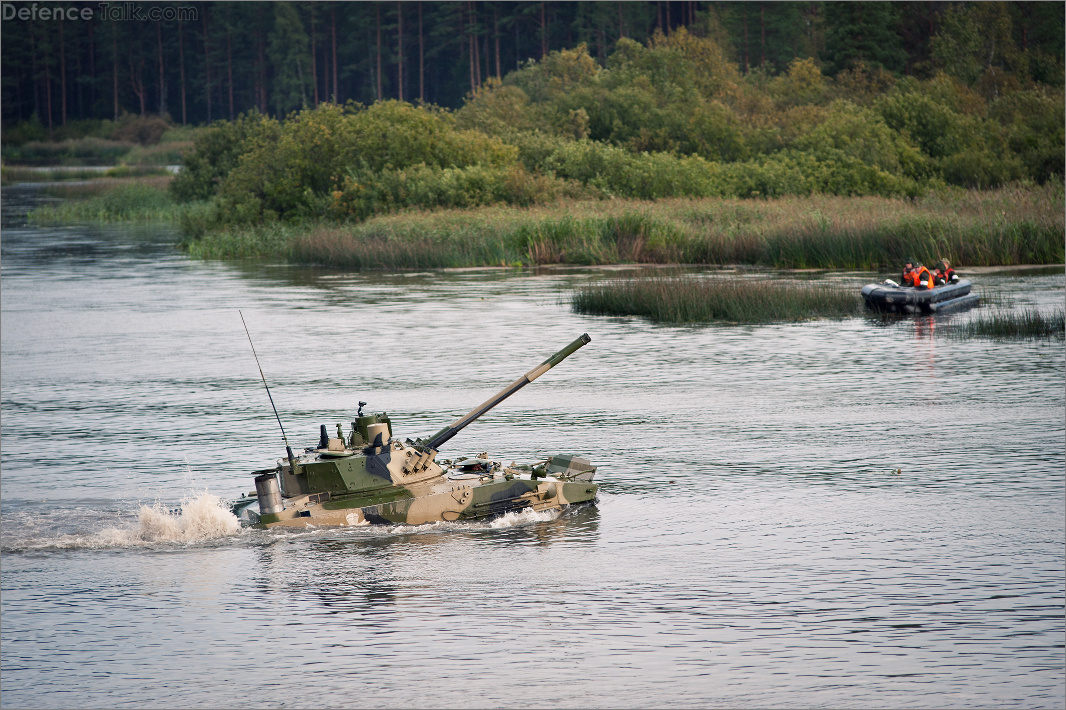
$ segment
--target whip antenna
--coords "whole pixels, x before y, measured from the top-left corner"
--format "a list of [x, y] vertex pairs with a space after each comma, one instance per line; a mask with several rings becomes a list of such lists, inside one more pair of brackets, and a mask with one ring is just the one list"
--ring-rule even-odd
[[258, 368], [260, 372], [263, 383], [283, 437], [290, 466], [290, 470], [292, 474], [296, 473], [294, 457], [288, 441], [281, 421], [277, 411], [259, 361], [248, 329], [245, 321], [243, 318], [243, 314], [240, 310], [238, 311], [245, 329]]

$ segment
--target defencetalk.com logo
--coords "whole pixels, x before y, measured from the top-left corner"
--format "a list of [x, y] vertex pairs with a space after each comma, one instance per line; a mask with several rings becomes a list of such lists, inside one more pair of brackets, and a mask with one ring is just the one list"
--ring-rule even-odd
[[137, 3], [125, 2], [120, 3], [104, 2], [97, 3], [96, 7], [69, 7], [33, 2], [35, 3], [3, 3], [0, 15], [3, 21], [92, 21], [95, 17], [107, 21], [194, 21], [198, 19], [198, 8], [189, 6], [151, 6], [146, 8]]

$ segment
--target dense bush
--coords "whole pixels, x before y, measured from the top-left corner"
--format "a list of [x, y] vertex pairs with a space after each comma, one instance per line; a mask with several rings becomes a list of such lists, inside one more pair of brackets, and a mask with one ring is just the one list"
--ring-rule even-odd
[[169, 123], [165, 118], [154, 115], [138, 116], [126, 113], [122, 115], [112, 131], [110, 137], [115, 140], [126, 141], [145, 146], [157, 144], [169, 127]]
[[506, 204], [524, 207], [565, 197], [588, 197], [589, 191], [554, 177], [528, 172], [519, 165], [499, 166], [474, 165], [444, 168], [420, 164], [407, 169], [390, 169], [378, 173], [364, 172], [359, 179], [349, 174], [333, 193], [329, 213], [331, 217], [364, 219], [376, 214], [396, 211], [407, 208], [465, 208], [496, 204]]
[[[303, 219], [328, 215], [336, 203], [335, 192], [348, 193], [353, 215], [365, 216], [363, 205], [380, 202], [397, 178], [396, 172], [420, 166], [432, 169], [463, 168], [479, 165], [491, 168], [506, 168], [518, 164], [518, 149], [478, 131], [456, 129], [454, 116], [442, 110], [416, 107], [396, 101], [386, 101], [367, 108], [329, 104], [296, 113], [283, 123], [264, 122], [267, 127], [255, 130], [240, 144], [241, 153], [236, 165], [221, 180], [218, 195], [224, 211], [232, 221], [243, 222], [265, 219]], [[363, 197], [364, 188], [378, 197]], [[436, 175], [452, 179], [440, 171]]]
[[5, 127], [0, 135], [3, 146], [14, 145], [22, 145], [31, 141], [45, 141], [48, 137], [47, 127], [42, 125], [35, 113], [30, 120], [23, 121], [11, 126]]
[[176, 199], [185, 202], [206, 199], [216, 194], [219, 184], [233, 169], [246, 148], [245, 143], [252, 136], [262, 133], [268, 140], [277, 135], [279, 124], [255, 111], [240, 115], [235, 121], [218, 121], [200, 132], [194, 140], [193, 149], [184, 157], [182, 169], [172, 182], [170, 188]]
[[824, 121], [793, 141], [792, 147], [822, 160], [832, 160], [842, 154], [887, 173], [915, 178], [925, 177], [929, 172], [924, 157], [905, 137], [894, 131], [874, 112], [847, 102], [836, 102], [831, 107]]
[[[468, 113], [470, 122], [489, 127], [506, 124], [520, 106], [525, 108], [523, 120], [510, 124], [542, 128], [573, 139], [588, 139], [626, 147], [630, 151], [666, 151], [718, 160], [734, 160], [747, 156], [742, 130], [734, 112], [721, 100], [735, 89], [739, 75], [714, 42], [691, 35], [682, 28], [668, 38], [656, 33], [647, 48], [623, 37], [604, 70], [588, 53], [584, 46], [552, 53], [539, 63], [532, 63], [505, 78], [503, 87], [491, 87], [488, 95], [476, 95], [460, 113]], [[499, 111], [498, 119], [490, 116], [493, 110]]]
[[1064, 174], [1064, 140], [1066, 136], [1063, 92], [1051, 95], [1042, 90], [1029, 90], [1003, 96], [992, 103], [989, 110], [989, 115], [1006, 127], [1008, 147], [1018, 158], [1025, 174], [1043, 183], [1053, 179], [1061, 179]]
[[404, 209], [465, 208], [496, 204], [528, 206], [567, 197], [657, 200], [674, 197], [770, 197], [820, 194], [916, 197], [949, 184], [986, 189], [1024, 178], [1044, 182], [1063, 178], [1063, 92], [1032, 88], [1006, 90], [989, 101], [980, 76], [959, 64], [926, 80], [898, 78], [883, 67], [855, 62], [828, 78], [813, 59], [796, 59], [777, 77], [767, 64], [742, 75], [715, 41], [680, 29], [667, 36], [656, 32], [645, 46], [623, 37], [602, 66], [583, 46], [554, 52], [474, 91], [459, 111], [386, 100], [370, 106], [322, 104], [279, 121], [252, 114], [214, 125], [199, 136], [171, 190], [180, 201], [215, 198], [215, 206], [200, 216], [230, 223], [327, 219], [359, 220]]

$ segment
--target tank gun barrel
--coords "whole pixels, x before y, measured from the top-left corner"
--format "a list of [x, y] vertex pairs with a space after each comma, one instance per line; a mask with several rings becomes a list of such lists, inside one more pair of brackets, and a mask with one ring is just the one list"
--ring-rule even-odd
[[543, 374], [590, 341], [590, 336], [586, 333], [581, 336], [537, 366], [508, 386], [501, 390], [491, 398], [437, 433], [424, 444], [432, 449], [436, 449], [456, 435], [460, 431], [485, 413]]

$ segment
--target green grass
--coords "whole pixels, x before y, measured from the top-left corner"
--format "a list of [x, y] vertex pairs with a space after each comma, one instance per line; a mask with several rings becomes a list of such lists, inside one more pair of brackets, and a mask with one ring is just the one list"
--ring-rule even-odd
[[1066, 338], [1066, 310], [1060, 309], [1051, 313], [1044, 313], [1033, 307], [1027, 307], [1019, 310], [1000, 308], [977, 312], [969, 321], [942, 330], [948, 337], [959, 338], [992, 338], [1033, 340], [1038, 339]]
[[682, 324], [716, 322], [759, 323], [853, 316], [862, 313], [862, 301], [855, 292], [828, 285], [728, 276], [703, 277], [680, 275], [653, 275], [630, 279], [614, 279], [577, 288], [571, 295], [571, 307], [575, 312], [593, 315], [645, 317], [655, 322], [670, 324]]
[[54, 205], [46, 205], [29, 212], [29, 222], [37, 224], [53, 224], [95, 222], [105, 223], [118, 222], [176, 222], [185, 214], [200, 208], [200, 204], [181, 205], [175, 202], [166, 189], [142, 182], [123, 182], [100, 193], [101, 186], [94, 184], [71, 186], [65, 190], [61, 188], [50, 188], [51, 192], [61, 190], [70, 196], [81, 193], [83, 199], [68, 199]]
[[219, 227], [210, 220], [186, 223], [189, 253], [202, 258], [264, 258], [353, 269], [408, 269], [497, 265], [650, 263], [745, 264], [771, 267], [865, 270], [896, 269], [905, 259], [918, 259], [928, 264], [945, 257], [960, 267], [974, 266], [1063, 263], [1064, 253], [1063, 185], [1019, 186], [989, 191], [951, 190], [917, 200], [876, 197], [807, 196], [772, 199], [704, 199], [567, 201], [526, 208], [498, 206], [461, 210], [416, 210], [380, 216], [358, 223], [269, 224], [246, 227]]

